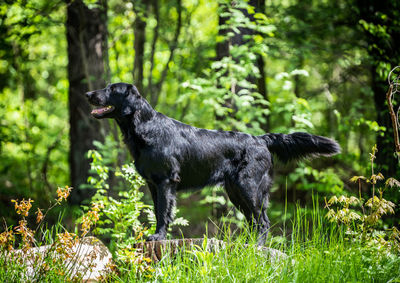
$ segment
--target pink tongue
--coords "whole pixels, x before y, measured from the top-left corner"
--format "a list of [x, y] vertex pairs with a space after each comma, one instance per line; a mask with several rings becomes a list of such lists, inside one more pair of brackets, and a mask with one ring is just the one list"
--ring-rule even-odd
[[107, 110], [107, 108], [105, 107], [103, 108], [93, 109], [91, 112], [91, 114], [101, 114]]

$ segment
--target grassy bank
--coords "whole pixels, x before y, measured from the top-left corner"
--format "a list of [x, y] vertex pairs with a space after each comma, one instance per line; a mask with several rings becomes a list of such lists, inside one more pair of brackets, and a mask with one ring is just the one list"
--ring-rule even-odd
[[165, 256], [159, 263], [152, 265], [153, 271], [145, 275], [136, 273], [135, 268], [122, 270], [121, 275], [113, 277], [113, 280], [121, 282], [133, 281], [144, 282], [148, 281], [165, 282], [400, 282], [400, 258], [398, 254], [391, 252], [379, 244], [373, 245], [350, 239], [343, 227], [326, 222], [319, 209], [315, 209], [309, 214], [302, 213], [299, 208], [296, 217], [291, 226], [292, 234], [286, 238], [270, 238], [270, 248], [278, 249], [286, 254], [286, 258], [267, 258], [255, 248], [256, 237], [253, 232], [245, 231], [238, 235], [227, 236], [229, 233], [221, 233], [220, 237], [230, 244], [218, 252], [208, 252], [200, 246], [193, 250], [187, 250], [183, 249], [173, 258]]
[[[168, 253], [158, 262], [147, 261], [132, 249], [116, 250], [114, 272], [106, 276], [106, 282], [400, 282], [400, 261], [399, 250], [383, 241], [375, 240], [364, 240], [356, 235], [350, 233], [348, 227], [335, 223], [329, 222], [325, 216], [327, 210], [319, 208], [315, 200], [315, 207], [311, 209], [297, 208], [294, 219], [282, 226], [282, 236], [270, 235], [267, 245], [282, 252], [286, 256], [270, 257], [256, 248], [257, 236], [253, 231], [245, 230], [232, 231], [227, 223], [216, 237], [227, 243], [225, 247], [212, 251], [205, 249], [207, 237], [202, 245], [189, 248], [183, 248], [173, 255]], [[82, 281], [83, 276], [71, 278], [69, 270], [63, 270], [62, 260], [55, 254], [41, 261], [41, 266], [35, 271], [34, 278], [25, 276], [27, 268], [14, 254], [7, 251], [7, 242], [15, 243], [6, 239], [7, 234], [3, 233], [0, 242], [2, 249], [0, 255], [0, 282], [49, 282]], [[45, 236], [42, 244], [52, 245], [66, 259], [71, 258], [68, 248], [76, 241], [84, 238], [86, 234], [80, 236], [66, 232], [59, 221], [57, 225], [43, 231]], [[19, 234], [29, 236], [29, 229]], [[98, 211], [99, 207], [93, 207], [92, 213]], [[120, 254], [127, 251], [123, 258]], [[22, 231], [22, 227], [16, 231]], [[20, 247], [30, 249], [20, 245]]]

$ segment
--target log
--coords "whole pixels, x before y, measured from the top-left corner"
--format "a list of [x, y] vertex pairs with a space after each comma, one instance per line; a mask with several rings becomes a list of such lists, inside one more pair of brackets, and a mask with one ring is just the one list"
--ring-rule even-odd
[[[192, 250], [197, 247], [209, 252], [217, 252], [223, 249], [228, 248], [233, 249], [235, 244], [230, 245], [224, 241], [213, 238], [208, 239], [204, 238], [190, 238], [188, 239], [178, 239], [154, 241], [138, 243], [134, 246], [137, 250], [137, 252], [142, 254], [145, 257], [150, 258], [154, 262], [158, 262], [165, 256], [175, 256], [181, 249]], [[279, 250], [267, 247], [245, 244], [244, 248], [253, 248], [263, 256], [273, 261], [286, 259], [287, 255]]]

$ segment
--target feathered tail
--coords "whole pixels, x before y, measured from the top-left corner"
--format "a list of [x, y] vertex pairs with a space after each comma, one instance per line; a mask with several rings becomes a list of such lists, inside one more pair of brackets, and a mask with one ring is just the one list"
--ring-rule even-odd
[[260, 136], [262, 138], [266, 141], [268, 149], [273, 153], [276, 154], [281, 161], [286, 162], [297, 159], [322, 155], [325, 156], [330, 156], [341, 152], [341, 148], [337, 142], [329, 138], [309, 134], [302, 132], [296, 132], [291, 134], [275, 134], [271, 133]]

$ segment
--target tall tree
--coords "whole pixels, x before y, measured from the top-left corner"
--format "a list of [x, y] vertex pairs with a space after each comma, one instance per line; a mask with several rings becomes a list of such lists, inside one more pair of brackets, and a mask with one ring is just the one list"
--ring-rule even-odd
[[84, 95], [88, 91], [104, 87], [105, 83], [105, 69], [107, 50], [107, 6], [105, 0], [101, 0], [96, 3], [95, 7], [90, 8], [81, 0], [67, 1], [67, 17], [66, 26], [68, 46], [68, 68], [69, 90], [70, 135], [70, 150], [69, 159], [71, 180], [71, 184], [74, 188], [71, 194], [71, 203], [78, 204], [90, 195], [90, 191], [80, 189], [80, 185], [86, 183], [89, 173], [89, 162], [86, 156], [87, 151], [91, 148], [94, 140], [103, 140], [105, 127], [98, 121], [89, 117], [90, 107]]
[[[133, 74], [133, 82], [141, 92], [143, 89], [143, 78], [144, 60], [144, 56], [146, 36], [146, 22], [148, 5], [147, 1], [137, 1], [134, 6], [134, 12], [135, 10], [136, 18], [134, 24], [134, 48], [135, 52]], [[157, 0], [152, 1], [157, 4]]]
[[378, 124], [386, 128], [385, 135], [377, 135], [377, 141], [378, 153], [376, 162], [384, 176], [400, 177], [400, 169], [394, 156], [393, 130], [385, 99], [385, 94], [388, 89], [387, 76], [391, 68], [400, 65], [400, 24], [399, 20], [400, 14], [400, 2], [395, 0], [381, 1], [376, 1], [372, 0], [364, 1], [356, 0], [356, 5], [358, 14], [358, 19], [365, 33], [365, 38], [367, 42], [368, 52], [372, 60], [371, 69], [371, 84], [373, 92]]

